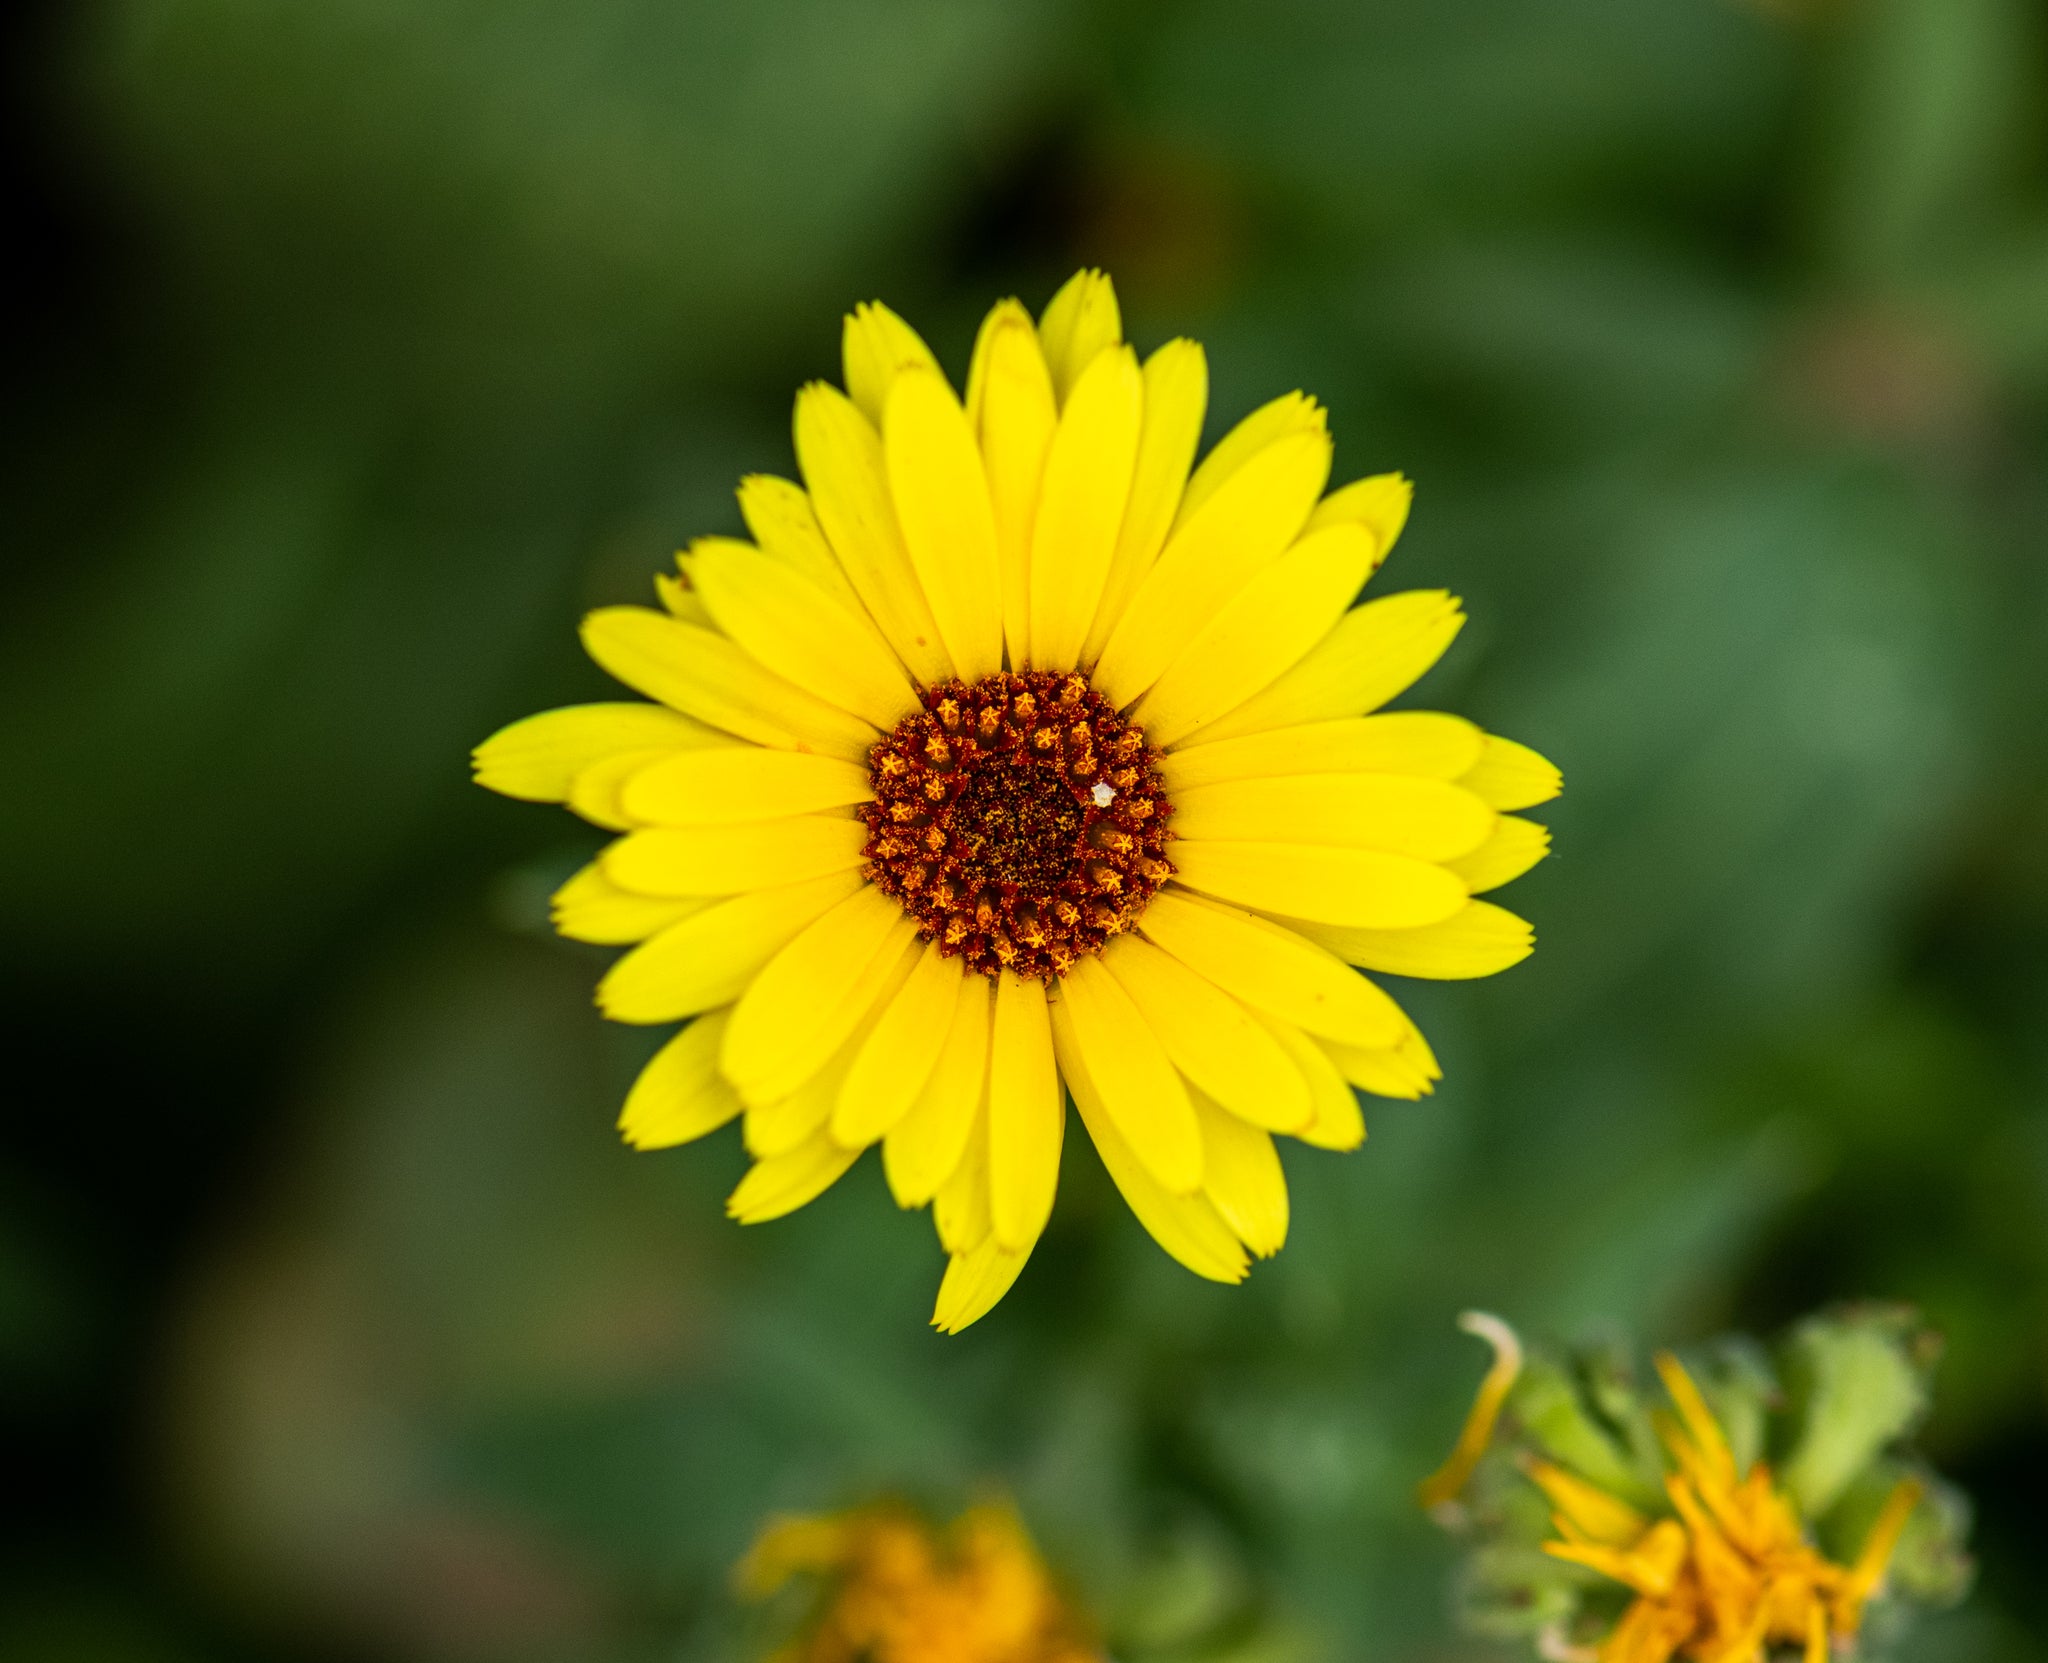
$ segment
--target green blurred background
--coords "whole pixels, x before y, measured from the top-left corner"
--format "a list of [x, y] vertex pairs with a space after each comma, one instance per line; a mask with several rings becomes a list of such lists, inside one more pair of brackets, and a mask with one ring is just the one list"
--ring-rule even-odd
[[[943, 1506], [1003, 1484], [1133, 1656], [1484, 1661], [1447, 1619], [1452, 1546], [1411, 1510], [1410, 1486], [1445, 1449], [1482, 1363], [1451, 1317], [1473, 1303], [1561, 1337], [1620, 1323], [1661, 1342], [1778, 1323], [1846, 1295], [1915, 1299], [1950, 1338], [1929, 1449], [1979, 1500], [1980, 1592], [1910, 1648], [1925, 1663], [2048, 1658], [2048, 428], [2048, 9], [2029, 0], [557, 0], [103, 0], [11, 12], [10, 199], [17, 251], [0, 638], [0, 968], [9, 1113], [0, 1174], [0, 1397], [10, 1426], [0, 1652], [25, 1659], [717, 1659], [741, 1644], [722, 1581], [761, 1513], [905, 1491]], [[927, 1220], [895, 1213], [870, 1163], [797, 1218], [744, 1232], [719, 1216], [739, 1140], [634, 1157], [610, 1124], [648, 1035], [599, 1023], [589, 993], [605, 955], [547, 938], [543, 898], [597, 834], [466, 784], [465, 749], [504, 721], [605, 690], [573, 645], [583, 607], [634, 598], [687, 536], [735, 529], [738, 473], [789, 469], [793, 388], [835, 370], [839, 313], [881, 295], [922, 326], [955, 372], [990, 300], [1042, 301], [1081, 262], [1112, 269], [1142, 349], [1185, 331], [1210, 347], [1216, 424], [1297, 385], [1332, 407], [1340, 477], [1401, 467], [1420, 483], [1414, 522], [1381, 586], [1451, 585], [1474, 622], [1412, 702], [1464, 710], [1562, 763], [1556, 857], [1506, 897], [1540, 929], [1537, 957], [1493, 983], [1405, 987], [1450, 1076], [1433, 1101], [1373, 1106], [1358, 1155], [1290, 1151], [1294, 1242], [1235, 1291], [1196, 1282], [1145, 1239], [1076, 1135], [1052, 1231], [1008, 1303], [955, 1341], [924, 1328], [941, 1260]]]

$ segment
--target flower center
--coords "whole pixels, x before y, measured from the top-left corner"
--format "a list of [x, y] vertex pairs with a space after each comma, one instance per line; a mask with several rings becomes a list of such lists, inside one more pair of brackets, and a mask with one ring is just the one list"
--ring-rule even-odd
[[921, 692], [922, 706], [873, 748], [870, 758], [875, 800], [860, 811], [870, 834], [864, 875], [919, 920], [920, 933], [986, 975], [1007, 969], [1030, 979], [1049, 979], [1133, 924], [1173, 868], [1163, 853], [1171, 808], [1144, 740], [1078, 675], [1030, 671], [938, 685]]

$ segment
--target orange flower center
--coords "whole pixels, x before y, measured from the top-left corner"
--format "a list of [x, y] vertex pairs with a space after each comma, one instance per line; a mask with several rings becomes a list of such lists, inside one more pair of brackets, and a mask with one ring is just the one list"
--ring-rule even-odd
[[1131, 925], [1173, 869], [1164, 852], [1171, 808], [1144, 740], [1080, 675], [1029, 672], [988, 676], [970, 685], [955, 681], [924, 690], [923, 706], [874, 747], [869, 760], [875, 799], [861, 811], [868, 830], [865, 876], [918, 920], [921, 934], [987, 976], [1006, 969], [1029, 979], [1051, 979]]

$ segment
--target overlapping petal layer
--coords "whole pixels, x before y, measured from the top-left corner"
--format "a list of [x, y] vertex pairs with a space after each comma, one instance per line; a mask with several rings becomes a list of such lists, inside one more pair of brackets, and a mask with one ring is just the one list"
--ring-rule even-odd
[[[659, 584], [663, 608], [607, 607], [585, 621], [584, 641], [601, 666], [654, 702], [584, 705], [516, 722], [477, 749], [478, 782], [516, 798], [561, 802], [619, 837], [555, 896], [557, 927], [577, 939], [630, 946], [598, 990], [606, 1015], [629, 1022], [689, 1021], [642, 1073], [620, 1122], [629, 1143], [666, 1148], [740, 1118], [755, 1164], [728, 1204], [742, 1222], [778, 1217], [818, 1195], [877, 1143], [890, 1190], [904, 1207], [931, 1206], [949, 1264], [933, 1321], [951, 1331], [982, 1316], [1017, 1279], [1052, 1211], [1070, 1097], [1113, 1180], [1160, 1246], [1200, 1275], [1232, 1282], [1285, 1241], [1289, 1205], [1275, 1135], [1345, 1150], [1365, 1136], [1356, 1092], [1417, 1098], [1440, 1076], [1429, 1047], [1395, 1001], [1360, 970], [1429, 979], [1489, 975], [1528, 955], [1530, 927], [1480, 895], [1518, 876], [1547, 852], [1548, 832], [1519, 814], [1559, 791], [1558, 771], [1536, 753], [1447, 714], [1379, 711], [1440, 658], [1463, 622], [1456, 600], [1437, 590], [1358, 600], [1405, 524], [1411, 491], [1400, 475], [1376, 475], [1326, 494], [1331, 444], [1321, 407], [1293, 393], [1241, 420], [1191, 472], [1208, 393], [1202, 349], [1176, 340], [1139, 363], [1105, 276], [1083, 272], [1034, 320], [1012, 300], [983, 325], [961, 397], [909, 325], [877, 303], [847, 319], [844, 390], [813, 384], [798, 396], [794, 434], [803, 483], [753, 475], [739, 489], [751, 540], [700, 539]], [[1107, 947], [1042, 980], [978, 973], [868, 877], [880, 738], [960, 684], [1023, 671], [1078, 674], [1140, 733], [1169, 810], [1171, 880], [1111, 925]]]

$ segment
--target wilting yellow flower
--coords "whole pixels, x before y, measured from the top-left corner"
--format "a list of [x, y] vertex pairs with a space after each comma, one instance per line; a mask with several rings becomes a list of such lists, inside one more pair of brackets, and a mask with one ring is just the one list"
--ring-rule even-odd
[[765, 1530], [735, 1574], [740, 1592], [748, 1598], [767, 1598], [799, 1574], [823, 1579], [817, 1606], [799, 1637], [778, 1655], [778, 1663], [1101, 1663], [1102, 1655], [1060, 1596], [1017, 1518], [1003, 1506], [973, 1508], [940, 1535], [905, 1508], [877, 1507], [837, 1515], [777, 1520]]
[[1323, 410], [1293, 393], [1246, 417], [1190, 472], [1207, 402], [1203, 351], [1177, 339], [1141, 362], [1124, 342], [1109, 280], [1089, 271], [1067, 284], [1036, 323], [1012, 300], [988, 314], [959, 399], [922, 341], [886, 307], [862, 306], [845, 323], [845, 391], [814, 383], [797, 398], [794, 442], [805, 485], [754, 475], [738, 493], [753, 540], [699, 539], [657, 585], [665, 608], [607, 607], [586, 618], [583, 640], [603, 668], [657, 702], [584, 705], [517, 722], [478, 748], [478, 780], [511, 796], [561, 802], [620, 837], [555, 896], [557, 927], [582, 941], [636, 944], [598, 988], [604, 1012], [624, 1022], [690, 1021], [632, 1088], [620, 1124], [636, 1147], [673, 1146], [740, 1116], [755, 1164], [728, 1204], [743, 1223], [781, 1216], [821, 1194], [873, 1143], [902, 1206], [931, 1204], [950, 1263], [933, 1320], [947, 1330], [975, 1321], [1008, 1290], [1048, 1221], [1069, 1093], [1130, 1206], [1169, 1253], [1203, 1276], [1231, 1282], [1284, 1242], [1289, 1208], [1273, 1134], [1346, 1150], [1365, 1136], [1354, 1089], [1413, 1099], [1440, 1077], [1429, 1047], [1392, 998], [1350, 966], [1436, 979], [1492, 974], [1531, 951], [1529, 926], [1476, 896], [1519, 876], [1547, 852], [1545, 829], [1509, 812], [1554, 796], [1560, 776], [1538, 755], [1448, 714], [1372, 713], [1435, 663], [1463, 622], [1455, 599], [1434, 589], [1353, 604], [1403, 527], [1411, 487], [1392, 474], [1324, 493], [1332, 453]]
[[[1650, 1419], [1668, 1460], [1663, 1482], [1671, 1513], [1657, 1516], [1556, 1462], [1525, 1453], [1520, 1466], [1548, 1500], [1555, 1537], [1540, 1544], [1551, 1558], [1591, 1570], [1634, 1594], [1612, 1628], [1593, 1645], [1576, 1645], [1554, 1634], [1545, 1655], [1591, 1663], [1666, 1663], [1676, 1656], [1705, 1663], [1761, 1663], [1789, 1647], [1807, 1663], [1827, 1663], [1831, 1644], [1853, 1641], [1923, 1489], [1910, 1477], [1894, 1485], [1851, 1564], [1834, 1563], [1815, 1547], [1796, 1505], [1761, 1458], [1741, 1473], [1726, 1432], [1677, 1358], [1662, 1352], [1655, 1363], [1675, 1413], [1660, 1412]], [[1452, 1459], [1420, 1488], [1423, 1505], [1439, 1509], [1453, 1501], [1484, 1451], [1521, 1365], [1520, 1346], [1504, 1323], [1476, 1314], [1465, 1325], [1496, 1345], [1496, 1362], [1482, 1386]]]

